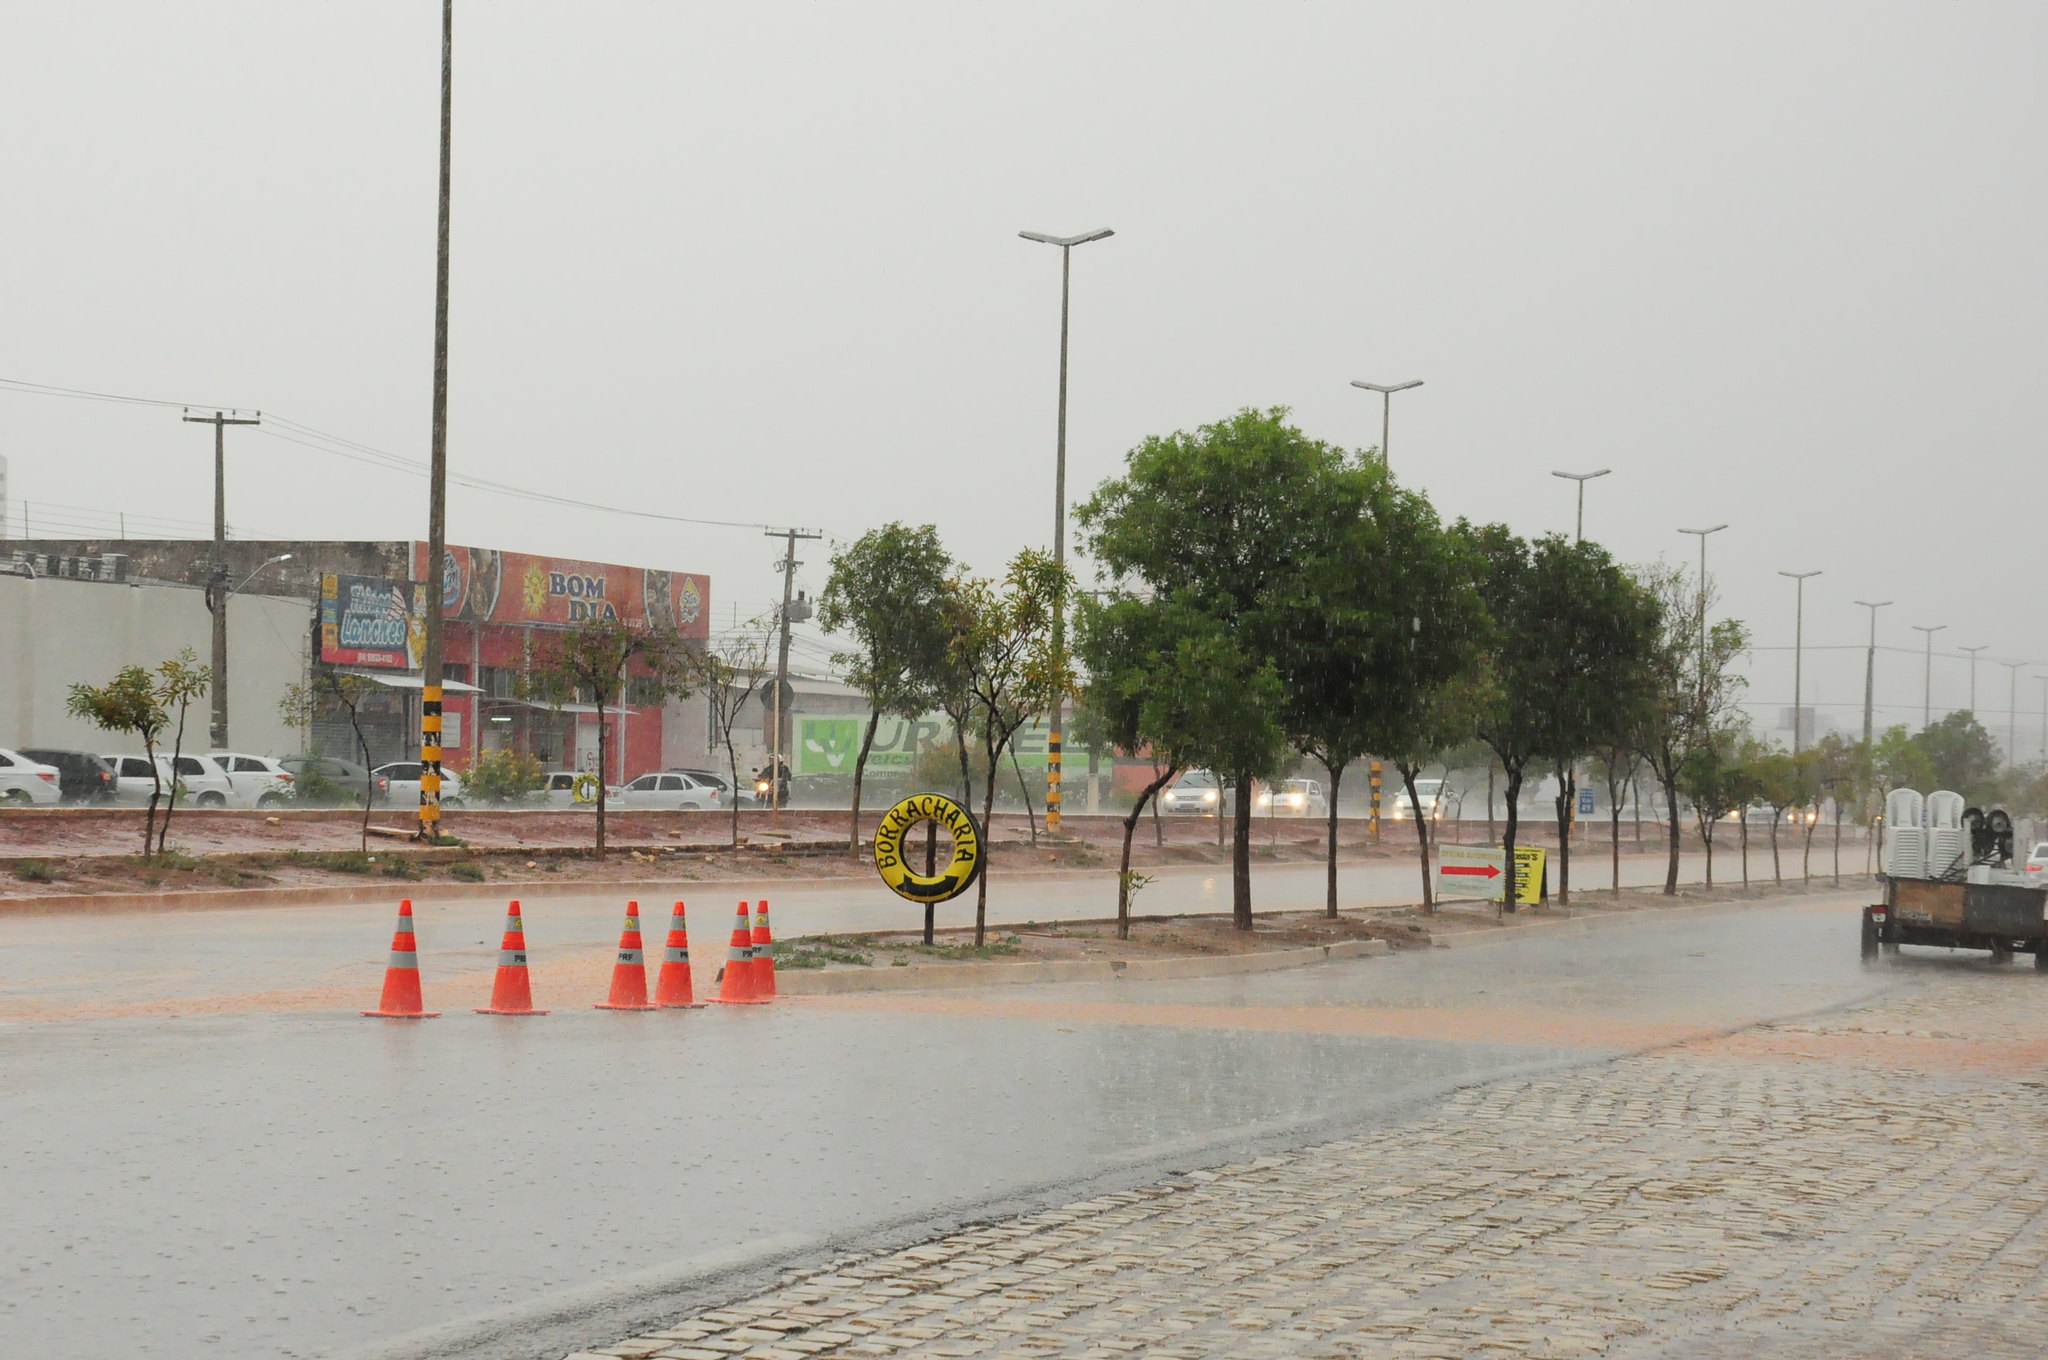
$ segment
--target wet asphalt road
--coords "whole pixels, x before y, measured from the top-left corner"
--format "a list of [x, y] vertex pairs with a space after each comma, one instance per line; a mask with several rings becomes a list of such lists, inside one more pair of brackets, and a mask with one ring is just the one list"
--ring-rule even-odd
[[544, 1020], [457, 1015], [422, 1024], [372, 1022], [339, 1010], [0, 1022], [1, 1331], [10, 1354], [105, 1356], [560, 1356], [757, 1278], [767, 1266], [910, 1237], [958, 1222], [1399, 1118], [1457, 1085], [1615, 1053], [1866, 996], [1888, 982], [1856, 961], [1853, 893], [1799, 904], [1631, 923], [1596, 931], [1233, 979], [1000, 989], [998, 994], [819, 998], [748, 1009], [620, 1015], [568, 1004]]

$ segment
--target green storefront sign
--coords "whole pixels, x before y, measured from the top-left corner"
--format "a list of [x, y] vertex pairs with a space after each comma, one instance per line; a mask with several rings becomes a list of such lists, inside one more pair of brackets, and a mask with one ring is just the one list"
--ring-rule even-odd
[[[794, 718], [796, 753], [793, 770], [796, 775], [852, 774], [867, 721], [863, 716], [798, 716]], [[880, 719], [867, 765], [871, 772], [910, 771], [920, 751], [935, 746], [950, 751], [953, 743], [952, 724], [942, 713], [909, 720], [891, 716]], [[1043, 770], [1047, 762], [1047, 728], [1041, 720], [1020, 730], [1013, 741], [1018, 763], [1026, 769]], [[1068, 738], [1065, 749], [1068, 763], [1087, 760], [1088, 750]]]

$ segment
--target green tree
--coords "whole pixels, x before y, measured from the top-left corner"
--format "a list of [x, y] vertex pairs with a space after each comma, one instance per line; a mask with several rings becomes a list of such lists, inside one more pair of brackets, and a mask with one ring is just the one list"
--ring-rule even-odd
[[729, 813], [731, 845], [739, 845], [741, 787], [734, 732], [749, 699], [757, 697], [759, 684], [768, 672], [773, 626], [767, 621], [757, 617], [708, 645], [692, 659], [696, 683], [708, 695], [710, 727], [716, 743], [727, 752], [729, 776], [733, 792]]
[[1770, 750], [1752, 737], [1745, 735], [1737, 742], [1727, 770], [1728, 787], [1727, 792], [1734, 806], [1740, 842], [1741, 870], [1744, 890], [1750, 887], [1748, 815], [1750, 807], [1762, 797], [1763, 782], [1758, 763]]
[[1879, 800], [1895, 789], [1906, 788], [1927, 791], [1940, 787], [1927, 748], [1912, 738], [1904, 724], [1890, 726], [1877, 737], [1870, 757], [1873, 783]]
[[1750, 762], [1758, 795], [1771, 809], [1770, 836], [1774, 883], [1783, 883], [1778, 832], [1785, 811], [1797, 805], [1801, 795], [1802, 777], [1798, 764], [1789, 752], [1773, 749], [1762, 749]]
[[[1270, 660], [1249, 655], [1236, 638], [1200, 609], [1170, 598], [1113, 595], [1099, 602], [1084, 599], [1076, 630], [1077, 652], [1088, 674], [1084, 697], [1093, 721], [1095, 739], [1129, 756], [1149, 756], [1155, 772], [1124, 817], [1117, 906], [1118, 938], [1128, 939], [1132, 884], [1130, 862], [1135, 828], [1147, 807], [1171, 781], [1203, 759], [1215, 734], [1232, 728], [1249, 695], [1254, 713], [1277, 716], [1281, 705], [1281, 680]], [[1283, 736], [1276, 720], [1262, 736], [1267, 744], [1278, 742]]]
[[1715, 833], [1721, 821], [1740, 806], [1742, 777], [1738, 772], [1736, 750], [1739, 738], [1732, 730], [1725, 728], [1715, 733], [1712, 740], [1694, 745], [1680, 771], [1680, 788], [1690, 803], [1704, 848], [1705, 860], [1705, 885], [1710, 891], [1713, 886], [1713, 857]]
[[545, 772], [538, 758], [509, 749], [481, 751], [463, 772], [463, 790], [465, 798], [496, 804], [518, 804], [545, 786]]
[[[1133, 581], [1207, 617], [1234, 638], [1247, 657], [1283, 659], [1307, 640], [1293, 629], [1302, 616], [1302, 600], [1322, 582], [1302, 572], [1302, 562], [1327, 562], [1332, 538], [1328, 505], [1334, 479], [1352, 460], [1339, 449], [1307, 438], [1278, 409], [1244, 411], [1194, 431], [1151, 437], [1129, 452], [1122, 475], [1104, 482], [1076, 511], [1089, 550], [1117, 581]], [[1264, 693], [1250, 693], [1212, 740], [1213, 767], [1235, 786], [1232, 886], [1233, 922], [1242, 931], [1252, 927], [1249, 852], [1254, 779], [1274, 774], [1287, 761], [1287, 744], [1268, 739], [1287, 730], [1283, 714], [1259, 709]]]
[[622, 706], [630, 682], [639, 703], [658, 703], [672, 695], [680, 697], [690, 694], [698, 665], [690, 650], [673, 631], [634, 624], [614, 617], [587, 621], [564, 630], [544, 634], [534, 645], [522, 677], [522, 695], [558, 707], [567, 702], [587, 703], [597, 707], [598, 779], [595, 831], [595, 857], [605, 857], [610, 734], [606, 712]]
[[849, 849], [859, 854], [861, 801], [865, 769], [881, 717], [889, 714], [913, 721], [938, 704], [948, 646], [945, 602], [949, 581], [957, 569], [931, 524], [913, 528], [893, 521], [834, 551], [830, 576], [820, 599], [819, 621], [826, 631], [852, 639], [853, 648], [833, 655], [847, 682], [864, 694], [871, 710], [854, 768]]
[[[1072, 692], [1075, 683], [1069, 663], [1054, 644], [1053, 618], [1066, 597], [1067, 572], [1047, 554], [1028, 549], [1013, 559], [1002, 582], [969, 578], [955, 582], [946, 601], [950, 654], [964, 676], [971, 701], [970, 720], [988, 761], [983, 798], [983, 832], [993, 844], [990, 822], [1002, 757], [1020, 728]], [[977, 885], [975, 946], [985, 943], [988, 863], [984, 863]]]
[[[1434, 815], [1417, 793], [1417, 780], [1426, 766], [1443, 760], [1470, 736], [1495, 700], [1485, 677], [1462, 674], [1422, 688], [1412, 701], [1402, 703], [1398, 724], [1391, 724], [1381, 745], [1402, 781], [1417, 833], [1424, 909], [1434, 911], [1431, 843]], [[1331, 877], [1334, 890], [1334, 810], [1332, 816]], [[1465, 636], [1476, 647], [1481, 630], [1476, 627]], [[1326, 911], [1332, 918], [1336, 915], [1333, 897]]]
[[[152, 775], [152, 791], [145, 810], [144, 857], [164, 854], [168, 829], [182, 783], [175, 771], [191, 703], [210, 692], [211, 669], [200, 665], [193, 649], [187, 648], [151, 669], [133, 665], [122, 668], [107, 685], [96, 687], [81, 683], [70, 686], [66, 711], [105, 730], [132, 733], [143, 741]], [[155, 813], [164, 793], [156, 746], [175, 713], [171, 759], [174, 779], [160, 825]]]
[[[1410, 790], [1420, 767], [1471, 736], [1470, 680], [1486, 625], [1466, 538], [1445, 533], [1426, 497], [1396, 487], [1377, 457], [1339, 457], [1320, 469], [1321, 491], [1302, 498], [1314, 519], [1291, 527], [1293, 572], [1276, 580], [1268, 598], [1286, 642], [1274, 653], [1285, 687], [1285, 722], [1295, 748], [1325, 766], [1329, 789], [1326, 847], [1326, 915], [1337, 916], [1337, 805], [1343, 774], [1350, 763], [1373, 751], [1394, 760]], [[1429, 818], [1415, 817], [1426, 902], [1430, 893]]]
[[1971, 803], [1986, 804], [1997, 801], [2002, 792], [1999, 777], [2003, 763], [1993, 738], [1968, 711], [1954, 711], [1915, 734], [1911, 740], [1925, 756], [1933, 788], [1956, 791]]
[[[365, 676], [331, 671], [315, 673], [310, 686], [295, 683], [288, 686], [278, 705], [281, 720], [287, 725], [302, 730], [310, 729], [317, 715], [340, 713], [345, 716], [354, 734], [363, 769], [368, 770], [371, 764], [366, 736], [361, 723], [361, 710], [364, 703], [377, 688], [376, 682]], [[360, 848], [366, 852], [372, 800], [367, 783], [363, 791]]]
[[1669, 837], [1664, 894], [1676, 894], [1683, 829], [1679, 806], [1682, 767], [1696, 750], [1715, 743], [1733, 720], [1737, 697], [1747, 682], [1731, 668], [1748, 645], [1748, 630], [1736, 620], [1704, 624], [1717, 598], [1710, 579], [1705, 582], [1685, 570], [1660, 563], [1640, 571], [1638, 580], [1659, 602], [1660, 630], [1650, 657], [1647, 693], [1631, 741], [1665, 791]]

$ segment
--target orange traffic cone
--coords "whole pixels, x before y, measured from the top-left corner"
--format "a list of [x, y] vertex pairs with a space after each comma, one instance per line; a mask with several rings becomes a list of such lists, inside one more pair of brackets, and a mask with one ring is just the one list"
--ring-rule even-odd
[[596, 1008], [628, 1010], [650, 1010], [659, 1008], [647, 1000], [646, 976], [637, 902], [629, 902], [621, 936], [608, 999], [604, 1002], [594, 1003]]
[[532, 1003], [527, 955], [520, 905], [516, 899], [509, 903], [491, 1001], [487, 1007], [474, 1009], [481, 1014], [512, 1015], [543, 1015], [549, 1013], [544, 1009], [536, 1009]]
[[777, 997], [768, 902], [762, 899], [758, 902], [752, 934], [752, 946], [754, 981], [758, 998], [766, 1002]]
[[685, 904], [678, 900], [673, 907], [663, 962], [658, 976], [655, 1004], [664, 1008], [702, 1008], [702, 1004], [694, 1001], [693, 982], [685, 919]]
[[751, 933], [746, 902], [742, 900], [738, 905], [720, 991], [715, 1000], [728, 1004], [765, 1004], [756, 994]]
[[417, 951], [411, 900], [407, 899], [401, 902], [389, 957], [386, 976], [378, 1009], [362, 1011], [362, 1015], [386, 1018], [434, 1018], [441, 1013], [424, 1011], [417, 961]]

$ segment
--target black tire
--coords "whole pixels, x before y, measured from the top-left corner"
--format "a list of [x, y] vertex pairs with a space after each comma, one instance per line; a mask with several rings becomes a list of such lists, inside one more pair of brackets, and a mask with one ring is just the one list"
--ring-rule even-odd
[[0, 795], [0, 802], [10, 806], [30, 806], [34, 803], [31, 796], [26, 790], [17, 788], [5, 791], [4, 795]]
[[2011, 964], [2014, 956], [2011, 948], [2001, 945], [1994, 945], [1990, 951], [1990, 962], [1994, 965], [2002, 966]]
[[459, 798], [454, 799], [446, 799], [442, 800], [441, 805], [444, 809], [459, 810], [465, 807], [464, 801]]
[[259, 796], [256, 805], [257, 809], [269, 809], [279, 807], [283, 800], [273, 793], [266, 793]]
[[2048, 944], [2036, 949], [2034, 956], [2034, 967], [2036, 972], [2048, 972]]
[[1862, 917], [1860, 936], [1860, 957], [1866, 962], [1875, 960], [1880, 956], [1881, 942], [1877, 926], [1867, 912]]
[[224, 795], [217, 792], [209, 792], [201, 795], [196, 799], [196, 806], [204, 808], [220, 808], [225, 807], [227, 801]]

